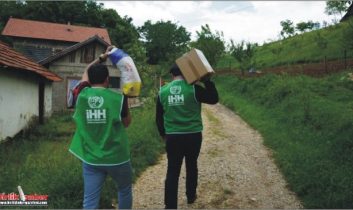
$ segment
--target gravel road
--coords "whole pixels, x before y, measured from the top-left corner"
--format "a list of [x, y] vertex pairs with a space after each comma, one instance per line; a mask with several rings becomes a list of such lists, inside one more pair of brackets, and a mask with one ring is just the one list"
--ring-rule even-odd
[[[179, 195], [178, 208], [192, 208], [199, 209], [222, 208], [259, 208], [263, 209], [286, 208], [302, 208], [300, 201], [296, 198], [295, 194], [288, 189], [282, 175], [276, 166], [271, 156], [271, 151], [263, 145], [263, 140], [260, 134], [248, 125], [238, 116], [222, 105], [218, 104], [216, 105], [203, 105], [203, 116], [204, 130], [203, 135], [204, 137], [198, 162], [199, 170], [199, 184], [197, 192], [198, 198], [195, 203], [190, 205], [186, 204], [185, 189], [185, 169], [183, 165], [179, 183]], [[162, 155], [157, 165], [149, 167], [140, 177], [136, 182], [133, 189], [134, 199], [133, 208], [139, 209], [143, 208], [154, 209], [160, 209], [164, 208], [163, 200], [164, 198], [164, 182], [166, 171], [166, 155]]]

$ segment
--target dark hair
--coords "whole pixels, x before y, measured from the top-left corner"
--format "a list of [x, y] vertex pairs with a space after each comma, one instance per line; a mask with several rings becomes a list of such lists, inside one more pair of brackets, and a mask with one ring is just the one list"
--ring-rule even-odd
[[108, 69], [105, 65], [101, 64], [93, 64], [88, 70], [88, 74], [89, 82], [92, 84], [99, 84], [104, 83], [105, 79], [106, 80], [108, 76], [109, 78], [109, 73]]
[[178, 67], [176, 63], [174, 63], [170, 69], [170, 73], [174, 76], [177, 76], [182, 75], [180, 68]]

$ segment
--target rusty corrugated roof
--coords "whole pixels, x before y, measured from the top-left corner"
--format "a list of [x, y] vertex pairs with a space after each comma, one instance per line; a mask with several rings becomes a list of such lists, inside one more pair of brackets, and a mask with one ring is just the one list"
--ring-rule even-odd
[[109, 44], [111, 44], [110, 38], [107, 29], [101, 28], [87, 27], [71, 25], [46, 22], [29, 20], [20, 19], [14, 18], [10, 18], [7, 23], [3, 31], [2, 30], [2, 35], [18, 37], [41, 39], [52, 40], [74, 42], [81, 42], [93, 36], [97, 35], [102, 39]]
[[10, 47], [4, 43], [0, 42], [0, 66], [9, 67], [21, 70], [28, 71], [35, 73], [52, 81], [61, 81], [62, 79], [57, 75], [39, 64], [36, 63]]

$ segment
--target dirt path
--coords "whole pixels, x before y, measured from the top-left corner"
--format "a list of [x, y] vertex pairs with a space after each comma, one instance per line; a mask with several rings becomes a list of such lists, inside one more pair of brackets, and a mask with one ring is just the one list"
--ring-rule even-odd
[[[295, 195], [286, 188], [286, 183], [273, 161], [271, 157], [271, 153], [262, 143], [262, 138], [259, 133], [250, 127], [238, 116], [228, 109], [218, 103], [216, 106], [203, 105], [204, 138], [199, 159], [199, 175], [198, 198], [194, 204], [190, 205], [186, 205], [185, 188], [185, 169], [183, 165], [179, 183], [179, 195], [178, 208], [208, 208], [264, 208], [268, 209], [279, 208], [303, 208]], [[164, 180], [166, 172], [166, 156], [162, 155], [158, 164], [147, 169], [140, 177], [134, 186], [134, 208], [160, 209], [164, 207], [163, 201], [164, 197]]]

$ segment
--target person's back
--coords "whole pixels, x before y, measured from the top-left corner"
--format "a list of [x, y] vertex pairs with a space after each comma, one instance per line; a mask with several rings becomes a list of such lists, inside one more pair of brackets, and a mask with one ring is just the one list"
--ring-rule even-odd
[[73, 117], [76, 124], [76, 130], [69, 151], [82, 161], [84, 184], [84, 192], [83, 209], [97, 209], [99, 206], [100, 195], [106, 176], [110, 175], [117, 184], [119, 207], [121, 209], [128, 209], [132, 207], [132, 173], [128, 140], [125, 129], [130, 124], [131, 120], [128, 108], [127, 99], [121, 93], [117, 93], [107, 89], [109, 82], [109, 73], [107, 67], [101, 64], [95, 64], [102, 59], [96, 59], [87, 68], [82, 77], [81, 84], [77, 86], [77, 101], [75, 101], [75, 112]]
[[201, 107], [201, 103], [196, 100], [195, 95], [195, 89], [193, 85], [189, 85], [185, 80], [181, 79], [182, 80], [174, 80], [167, 85], [162, 87], [160, 93], [160, 100], [164, 109], [164, 121], [165, 129], [167, 134], [189, 133], [193, 133], [202, 131]]
[[123, 106], [123, 95], [101, 87], [91, 87], [93, 88], [86, 87], [80, 93], [76, 105], [74, 119], [77, 126], [73, 142], [69, 150], [86, 163], [96, 165], [108, 165], [124, 163], [130, 159], [129, 147], [126, 133], [122, 121], [120, 113]]
[[162, 87], [157, 98], [156, 111], [156, 122], [160, 135], [166, 142], [166, 149], [168, 162], [168, 166], [165, 184], [165, 193], [164, 202], [167, 209], [177, 209], [178, 182], [182, 163], [185, 157], [186, 179], [186, 190], [187, 202], [190, 204], [196, 200], [197, 196], [196, 192], [198, 177], [197, 160], [200, 152], [202, 140], [202, 130], [203, 130], [201, 114], [201, 103], [214, 104], [218, 103], [218, 93], [213, 82], [208, 79], [203, 80], [204, 86], [187, 84], [183, 77], [178, 65], [174, 64], [170, 70], [173, 78], [173, 81], [167, 85]]

